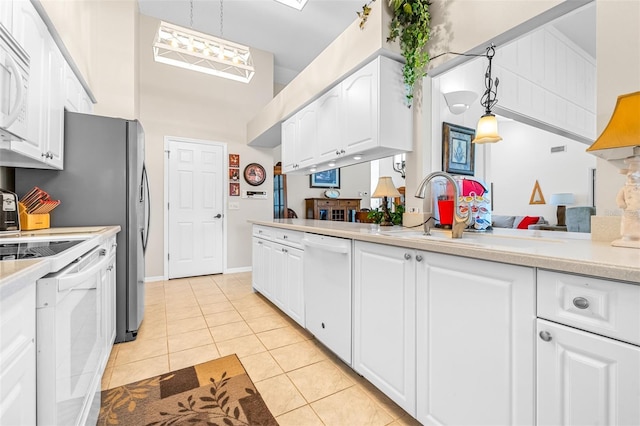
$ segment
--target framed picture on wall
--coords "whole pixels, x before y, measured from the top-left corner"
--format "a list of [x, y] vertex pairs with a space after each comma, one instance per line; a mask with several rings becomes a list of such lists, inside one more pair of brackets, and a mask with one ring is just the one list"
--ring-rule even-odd
[[310, 175], [310, 188], [340, 188], [340, 169], [338, 168], [336, 169], [329, 170], [316, 173]]
[[475, 130], [449, 123], [443, 122], [443, 139], [442, 152], [443, 170], [448, 173], [473, 176], [475, 165], [475, 148], [471, 142], [475, 136]]

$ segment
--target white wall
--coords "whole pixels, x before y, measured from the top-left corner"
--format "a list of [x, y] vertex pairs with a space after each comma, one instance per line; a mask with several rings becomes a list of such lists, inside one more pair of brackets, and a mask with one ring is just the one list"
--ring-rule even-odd
[[250, 219], [268, 220], [272, 218], [273, 188], [273, 164], [272, 151], [253, 148], [246, 146], [246, 122], [273, 97], [273, 54], [252, 49], [256, 74], [250, 83], [246, 84], [158, 63], [153, 60], [152, 41], [159, 21], [140, 14], [139, 37], [140, 100], [140, 120], [145, 129], [147, 166], [151, 184], [152, 218], [146, 272], [147, 277], [163, 276], [164, 217], [166, 203], [163, 198], [164, 188], [164, 136], [172, 136], [223, 142], [228, 144], [228, 152], [240, 154], [240, 171], [249, 163], [256, 162], [264, 166], [268, 176], [265, 183], [258, 187], [251, 187], [241, 178], [241, 191], [249, 189], [265, 190], [268, 195], [268, 200], [245, 199], [238, 197], [229, 197], [228, 201], [239, 202], [240, 210], [227, 211], [226, 224], [228, 233], [227, 250], [227, 268], [242, 268], [251, 266], [250, 234], [252, 226], [246, 221]]
[[[551, 223], [555, 223], [556, 213], [556, 206], [549, 204], [551, 194], [565, 192], [574, 193], [576, 201], [574, 205], [579, 206], [589, 205], [590, 169], [596, 167], [596, 157], [585, 152], [586, 145], [548, 132], [513, 121], [500, 122], [500, 133], [503, 138], [501, 142], [489, 146], [492, 167], [491, 171], [493, 190], [494, 213], [499, 214], [543, 216]], [[537, 179], [546, 203], [530, 205], [529, 201]], [[566, 145], [568, 151], [550, 154], [550, 147]]]

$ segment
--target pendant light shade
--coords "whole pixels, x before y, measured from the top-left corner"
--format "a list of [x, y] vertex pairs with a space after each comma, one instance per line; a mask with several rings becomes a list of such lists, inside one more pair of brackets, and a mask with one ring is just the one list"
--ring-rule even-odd
[[209, 74], [245, 83], [249, 83], [255, 74], [251, 54], [248, 47], [189, 29], [165, 22], [161, 22], [154, 40], [153, 49], [155, 61], [179, 67]]
[[497, 119], [495, 115], [491, 114], [484, 114], [478, 122], [476, 130], [476, 135], [472, 142], [473, 143], [481, 144], [488, 143], [494, 143], [502, 140], [498, 133]]
[[294, 8], [298, 10], [302, 10], [306, 4], [308, 0], [275, 0], [278, 2], [283, 4]]

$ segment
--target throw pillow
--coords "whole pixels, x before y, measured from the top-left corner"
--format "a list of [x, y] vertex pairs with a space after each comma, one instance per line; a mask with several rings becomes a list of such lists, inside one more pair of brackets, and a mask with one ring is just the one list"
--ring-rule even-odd
[[525, 216], [522, 220], [518, 225], [517, 228], [520, 229], [528, 229], [528, 226], [537, 223], [539, 219], [539, 217], [537, 217]]
[[494, 215], [492, 217], [492, 227], [508, 228], [512, 228], [516, 216]]

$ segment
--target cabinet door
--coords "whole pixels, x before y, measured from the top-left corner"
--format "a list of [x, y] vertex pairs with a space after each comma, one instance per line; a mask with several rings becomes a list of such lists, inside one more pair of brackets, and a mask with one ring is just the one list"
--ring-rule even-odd
[[297, 168], [307, 167], [313, 163], [315, 159], [315, 152], [317, 136], [317, 124], [316, 103], [312, 103], [296, 114], [297, 120], [296, 149], [295, 148]]
[[36, 301], [35, 283], [25, 283], [24, 287], [11, 295], [0, 300], [0, 425], [36, 425], [36, 350], [35, 346], [36, 328]]
[[415, 365], [416, 361], [415, 332], [415, 258], [413, 250], [358, 241], [355, 246], [354, 297], [354, 369], [366, 378], [406, 411], [415, 416]]
[[332, 160], [344, 153], [344, 149], [342, 145], [342, 135], [341, 126], [342, 120], [341, 111], [342, 85], [338, 85], [320, 98], [317, 100], [317, 162], [320, 163]]
[[532, 337], [535, 331], [535, 276], [534, 269], [429, 252], [424, 259], [417, 275], [417, 420], [426, 425], [516, 424], [529, 425], [534, 423], [535, 342]]
[[343, 142], [347, 154], [352, 154], [378, 146], [377, 126], [378, 122], [378, 60], [373, 61], [343, 81], [342, 88]]
[[631, 345], [543, 320], [538, 320], [537, 359], [537, 424], [542, 425], [640, 425], [640, 347]]
[[282, 123], [282, 137], [281, 150], [283, 172], [289, 172], [295, 170], [296, 160], [296, 139], [297, 131], [296, 116], [294, 116]]
[[54, 42], [50, 39], [48, 53], [49, 60], [48, 65], [48, 83], [50, 94], [46, 110], [48, 131], [45, 137], [46, 144], [43, 151], [47, 154], [46, 161], [49, 165], [57, 169], [63, 169], [64, 139], [64, 107], [65, 103], [64, 84], [64, 59]]
[[27, 102], [27, 117], [28, 129], [27, 136], [28, 140], [15, 145], [15, 151], [37, 160], [44, 161], [43, 145], [46, 134], [46, 109], [49, 101], [48, 70], [49, 59], [48, 54], [48, 41], [50, 37], [48, 30], [33, 6], [28, 0], [15, 0], [13, 6], [14, 35], [17, 40], [30, 56], [30, 72]]
[[287, 250], [285, 246], [278, 244], [272, 244], [271, 259], [271, 264], [272, 272], [271, 276], [272, 288], [270, 300], [283, 311], [286, 311], [286, 272]]
[[253, 238], [253, 254], [252, 252], [253, 261], [252, 284], [253, 288], [269, 298], [271, 297], [271, 258], [272, 248], [271, 243], [265, 240], [257, 238]]
[[0, 1], [0, 23], [10, 32], [12, 32], [12, 9], [13, 1], [8, 0]]
[[287, 250], [286, 286], [286, 313], [299, 324], [304, 327], [304, 305], [303, 282], [303, 259], [304, 251], [299, 249], [292, 248], [288, 248]]

